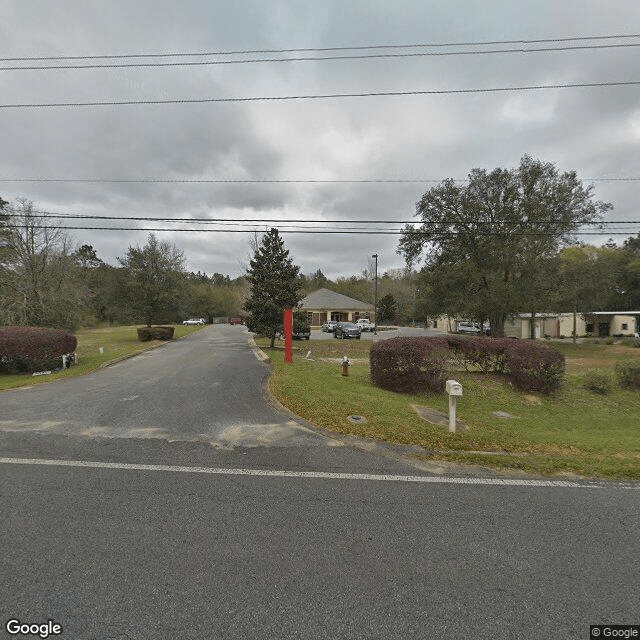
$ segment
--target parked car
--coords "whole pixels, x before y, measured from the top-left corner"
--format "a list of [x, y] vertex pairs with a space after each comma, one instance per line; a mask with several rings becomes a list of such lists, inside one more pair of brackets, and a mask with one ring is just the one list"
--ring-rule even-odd
[[461, 333], [480, 334], [481, 330], [478, 323], [464, 322], [459, 322], [457, 325], [457, 333]]
[[183, 325], [187, 326], [191, 325], [192, 326], [199, 325], [201, 326], [207, 323], [205, 321], [203, 318], [191, 318], [193, 319], [189, 319], [182, 322]]
[[481, 327], [479, 323], [463, 322], [457, 323], [457, 333], [479, 334], [490, 335], [490, 328], [488, 323], [486, 323]]
[[240, 317], [232, 317], [234, 318], [229, 318], [229, 324], [234, 325], [243, 325], [246, 323], [245, 322], [244, 318]]
[[[294, 320], [293, 326], [292, 337], [294, 339], [303, 339], [310, 340], [310, 326], [309, 324], [299, 320]], [[277, 337], [284, 340], [285, 336], [283, 327], [281, 327], [277, 333]]]
[[358, 327], [360, 327], [361, 331], [369, 331], [373, 332], [376, 328], [375, 324], [371, 323], [369, 319], [365, 318], [359, 318], [356, 323]]
[[334, 331], [336, 325], [338, 324], [337, 321], [331, 320], [324, 322], [322, 326], [322, 331], [325, 332], [330, 332], [330, 333]]
[[361, 339], [361, 329], [356, 324], [349, 322], [342, 322], [337, 324], [334, 330], [334, 337], [340, 339], [351, 339], [349, 338], [357, 339]]

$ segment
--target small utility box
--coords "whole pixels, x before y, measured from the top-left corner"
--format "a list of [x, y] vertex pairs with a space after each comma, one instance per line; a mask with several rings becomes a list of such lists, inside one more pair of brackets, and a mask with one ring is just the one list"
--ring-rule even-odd
[[463, 395], [462, 385], [458, 382], [454, 380], [446, 380], [446, 391], [449, 396], [449, 432], [454, 433], [456, 432], [456, 398]]

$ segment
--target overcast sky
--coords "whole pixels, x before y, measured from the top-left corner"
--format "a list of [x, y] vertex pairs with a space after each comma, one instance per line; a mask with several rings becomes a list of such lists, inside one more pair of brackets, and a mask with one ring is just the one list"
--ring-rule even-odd
[[[337, 220], [411, 220], [420, 196], [437, 181], [450, 177], [464, 179], [472, 168], [515, 167], [524, 153], [556, 164], [561, 171], [575, 169], [582, 179], [640, 177], [640, 86], [573, 88], [528, 91], [239, 102], [0, 109], [0, 194], [4, 199], [29, 198], [37, 209], [56, 213], [110, 216], [261, 220], [260, 228], [285, 227], [288, 220], [325, 220], [318, 228], [338, 230]], [[583, 0], [430, 0], [295, 1], [243, 0], [234, 3], [200, 0], [2, 0], [0, 10], [0, 66], [201, 62], [275, 58], [495, 50], [515, 45], [500, 45], [171, 57], [12, 62], [6, 58], [190, 53], [503, 41], [640, 34], [640, 5], [632, 0], [587, 1]], [[640, 46], [545, 52], [402, 57], [104, 69], [0, 70], [0, 104], [23, 104], [299, 96], [350, 93], [401, 92], [632, 81], [640, 81]], [[282, 234], [303, 274], [320, 269], [330, 278], [359, 274], [377, 252], [380, 271], [402, 266], [395, 235]], [[183, 249], [189, 270], [240, 276], [250, 254], [248, 233], [162, 232], [157, 235]], [[595, 198], [614, 204], [609, 220], [639, 221], [640, 181], [596, 181]], [[101, 258], [113, 264], [131, 245], [144, 244], [147, 231], [71, 231], [76, 244], [92, 244]], [[68, 226], [220, 228], [186, 223], [68, 219]], [[193, 183], [188, 180], [371, 180], [423, 180], [418, 183]], [[640, 45], [639, 38], [522, 45], [516, 47]], [[181, 182], [14, 182], [7, 179], [32, 179], [172, 180]], [[638, 222], [621, 228], [636, 236]], [[610, 235], [583, 238], [597, 244]]]

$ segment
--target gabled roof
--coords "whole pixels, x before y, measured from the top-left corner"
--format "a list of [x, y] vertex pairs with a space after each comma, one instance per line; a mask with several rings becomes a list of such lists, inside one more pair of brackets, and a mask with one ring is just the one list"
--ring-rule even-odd
[[349, 310], [360, 311], [369, 311], [373, 310], [373, 305], [360, 301], [339, 293], [334, 292], [325, 288], [320, 289], [311, 293], [302, 300], [300, 304], [302, 309], [312, 310], [343, 311]]

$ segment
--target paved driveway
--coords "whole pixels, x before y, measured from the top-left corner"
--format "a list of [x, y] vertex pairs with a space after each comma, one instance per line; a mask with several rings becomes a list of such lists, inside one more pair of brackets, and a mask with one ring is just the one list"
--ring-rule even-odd
[[88, 436], [127, 437], [206, 442], [222, 447], [241, 445], [246, 446], [280, 443], [293, 444], [321, 444], [327, 440], [296, 422], [289, 413], [277, 407], [265, 397], [264, 380], [269, 370], [269, 366], [257, 360], [249, 345], [249, 335], [244, 327], [215, 324], [185, 338], [82, 377], [0, 393], [0, 431], [31, 431]]

